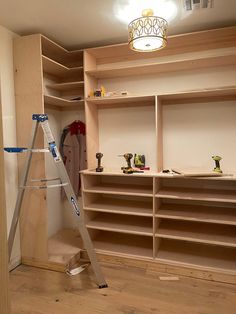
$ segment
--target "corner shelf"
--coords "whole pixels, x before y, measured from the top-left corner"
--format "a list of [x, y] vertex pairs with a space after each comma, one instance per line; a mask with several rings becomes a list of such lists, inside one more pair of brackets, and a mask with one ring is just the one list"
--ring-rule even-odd
[[84, 81], [77, 81], [73, 82], [57, 83], [52, 83], [47, 85], [48, 88], [54, 89], [60, 91], [66, 91], [76, 89], [80, 89], [84, 87]]
[[83, 71], [83, 66], [73, 67], [74, 68], [69, 68], [51, 59], [45, 56], [42, 56], [43, 71], [46, 73], [63, 78], [63, 77], [71, 75], [82, 75]]
[[57, 107], [67, 108], [65, 107], [72, 108], [78, 108], [78, 109], [83, 107], [84, 105], [84, 100], [69, 100], [50, 95], [44, 95], [44, 102], [46, 106], [48, 105], [59, 106]]

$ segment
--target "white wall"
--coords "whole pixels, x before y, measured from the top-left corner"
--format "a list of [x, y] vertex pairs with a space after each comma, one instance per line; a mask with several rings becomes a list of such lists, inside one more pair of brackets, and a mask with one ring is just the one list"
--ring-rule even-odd
[[[61, 188], [56, 188], [52, 189], [47, 189], [48, 215], [48, 235], [49, 237], [55, 234], [60, 230], [64, 228], [76, 228], [78, 220], [76, 215], [72, 212], [70, 207], [66, 198], [62, 200], [61, 197]], [[61, 134], [64, 127], [70, 124], [75, 120], [85, 121], [84, 110], [59, 111], [50, 109], [45, 110], [49, 117], [49, 123], [57, 145], [59, 146]], [[55, 165], [54, 161], [52, 159], [50, 154], [46, 154], [46, 172], [48, 178], [58, 177], [58, 174]], [[82, 204], [81, 199], [79, 199], [79, 204]]]
[[[222, 168], [227, 172], [236, 171], [233, 157], [236, 153], [236, 149], [233, 144], [236, 133], [235, 113], [235, 103], [224, 102], [222, 103], [200, 104], [172, 106], [165, 106], [164, 111], [164, 123], [163, 127], [164, 139], [164, 168], [171, 168], [175, 167], [189, 169], [194, 167], [204, 170], [210, 170], [214, 164], [210, 155], [223, 155]], [[148, 165], [155, 171], [156, 157], [155, 118], [155, 113], [141, 107], [127, 108], [122, 107], [113, 109], [99, 109], [99, 149], [104, 155], [103, 160], [103, 166], [108, 169], [119, 169], [122, 161], [115, 155], [127, 152], [145, 154]], [[131, 95], [157, 95], [202, 89], [217, 88], [236, 85], [236, 66], [219, 67], [169, 73], [161, 73], [110, 79], [102, 79], [98, 81], [98, 86], [103, 85], [107, 91], [119, 92], [125, 90]], [[193, 125], [197, 125], [196, 130]]]
[[[1, 89], [1, 100], [3, 120], [3, 138], [4, 146], [16, 146], [16, 125], [15, 108], [14, 85], [13, 53], [13, 37], [18, 36], [0, 25], [0, 67]], [[10, 226], [17, 194], [18, 182], [17, 155], [4, 153], [5, 163], [5, 182], [6, 196], [7, 218], [7, 228], [9, 233]], [[19, 230], [16, 236], [15, 245], [14, 245], [11, 263], [13, 267], [19, 263], [20, 259], [20, 241]]]

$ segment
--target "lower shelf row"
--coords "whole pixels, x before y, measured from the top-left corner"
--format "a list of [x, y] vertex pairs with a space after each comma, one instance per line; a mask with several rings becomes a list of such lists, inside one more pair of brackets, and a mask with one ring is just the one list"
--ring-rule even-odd
[[178, 264], [194, 266], [201, 266], [210, 269], [217, 269], [230, 272], [236, 276], [236, 248], [227, 248], [218, 246], [185, 242], [186, 241], [181, 241], [169, 239], [159, 239], [157, 248], [153, 250], [153, 243], [152, 238], [146, 236], [121, 234], [107, 231], [101, 231], [93, 230], [90, 231], [94, 246], [97, 252], [124, 256], [145, 259], [149, 259], [158, 261], [169, 262], [173, 264]]
[[128, 234], [133, 234], [154, 237], [174, 239], [183, 240], [193, 242], [230, 247], [236, 247], [236, 226], [212, 224], [199, 222], [179, 221], [168, 219], [159, 218], [143, 217], [125, 215], [102, 213], [86, 213], [86, 225], [88, 229], [109, 231]]

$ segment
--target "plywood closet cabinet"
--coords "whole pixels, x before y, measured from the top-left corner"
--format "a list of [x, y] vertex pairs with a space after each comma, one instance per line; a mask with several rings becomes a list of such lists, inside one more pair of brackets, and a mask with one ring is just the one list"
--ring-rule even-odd
[[[225, 139], [219, 136], [219, 142], [214, 144], [214, 134], [221, 125], [223, 135], [232, 139], [236, 134], [233, 120], [225, 115], [222, 108], [231, 112], [235, 117], [236, 83], [234, 77], [229, 83], [223, 80], [222, 73], [230, 70], [235, 78], [236, 52], [236, 27], [214, 30], [170, 37], [166, 49], [151, 54], [131, 52], [126, 44], [86, 49], [84, 53], [86, 110], [88, 154], [88, 170], [82, 173], [83, 204], [86, 222], [97, 252], [109, 260], [116, 260], [136, 264], [143, 262], [144, 266], [173, 273], [235, 283], [236, 277], [236, 183], [235, 176], [220, 178], [184, 178], [158, 173], [165, 168], [172, 167], [174, 161], [181, 168], [181, 159], [187, 159], [186, 148], [191, 151], [199, 150], [191, 160], [193, 166], [201, 164], [212, 149], [218, 149], [229, 162], [228, 169], [236, 171], [232, 160], [228, 160], [236, 150], [229, 144], [226, 149]], [[139, 149], [144, 150], [149, 135], [154, 138], [147, 153], [147, 158], [152, 154], [155, 158], [149, 174], [123, 175], [116, 161], [117, 149], [113, 147], [116, 126], [117, 137], [121, 134], [122, 140], [118, 143], [121, 154], [132, 150], [136, 137], [140, 140]], [[130, 134], [122, 134], [121, 127], [128, 128], [121, 118], [122, 110], [124, 120], [128, 114], [131, 120], [135, 113], [145, 114], [145, 108], [151, 108], [154, 117], [147, 135], [145, 122], [138, 120], [136, 130], [131, 125]], [[129, 90], [128, 96], [121, 96], [98, 98], [87, 97], [91, 91], [102, 85], [109, 91]], [[95, 154], [98, 150], [106, 153], [115, 165], [113, 170], [108, 158], [104, 160], [105, 173], [95, 173], [96, 161]], [[202, 143], [196, 136], [196, 130], [204, 135]], [[190, 110], [193, 125], [186, 123]], [[173, 144], [172, 134], [179, 146]], [[103, 131], [104, 127], [108, 133], [105, 138]], [[112, 121], [107, 128], [109, 117]], [[146, 134], [145, 138], [140, 130]]]

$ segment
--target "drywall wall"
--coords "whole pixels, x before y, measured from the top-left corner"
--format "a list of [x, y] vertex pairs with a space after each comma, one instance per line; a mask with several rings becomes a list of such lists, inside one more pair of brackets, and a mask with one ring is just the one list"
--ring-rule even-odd
[[[226, 102], [216, 105], [217, 111], [211, 114], [212, 106], [200, 107], [196, 104], [187, 108], [187, 105], [175, 109], [170, 106], [165, 108], [164, 123], [164, 167], [182, 167], [187, 163], [188, 168], [194, 166], [205, 169], [212, 168], [212, 160], [208, 156], [212, 154], [222, 154], [224, 159], [225, 171], [236, 170], [233, 166], [233, 157], [235, 152], [231, 149], [234, 136], [236, 135], [236, 125], [232, 120], [235, 115], [235, 106]], [[147, 165], [151, 166], [155, 172], [155, 164], [156, 152], [155, 148], [156, 142], [155, 133], [154, 110], [147, 113], [146, 108], [142, 113], [141, 107], [127, 108], [122, 107], [113, 109], [103, 109], [99, 110], [99, 149], [104, 153], [103, 162], [103, 167], [116, 169], [121, 167], [121, 160], [116, 156], [118, 152], [122, 154], [126, 152], [145, 154], [147, 158]], [[159, 95], [163, 94], [202, 89], [208, 89], [220, 87], [236, 85], [236, 66], [225, 66], [223, 67], [211, 68], [169, 73], [161, 73], [149, 75], [134, 76], [122, 78], [106, 79], [99, 80], [98, 86], [104, 86], [107, 91], [119, 92], [126, 90], [129, 95]], [[178, 136], [186, 134], [185, 145], [189, 145], [187, 124], [192, 124], [188, 121], [186, 125], [180, 124], [177, 129], [176, 121], [182, 116], [193, 121], [195, 113], [198, 120], [199, 129], [204, 128], [205, 132], [208, 127], [206, 118], [210, 119], [208, 140], [211, 144], [208, 150], [205, 144], [198, 146], [203, 153], [196, 155], [194, 159], [191, 153], [191, 148], [184, 159], [178, 158], [178, 154], [181, 150], [179, 156], [183, 156], [181, 149], [177, 150], [179, 138]], [[207, 109], [203, 120], [201, 121], [201, 108]], [[218, 138], [219, 136], [220, 146], [217, 140], [212, 141], [215, 133]], [[223, 141], [230, 131], [229, 141]], [[212, 119], [218, 117], [218, 124]], [[216, 134], [214, 130], [217, 130], [217, 124], [219, 129]], [[180, 134], [181, 125], [183, 128], [180, 135]], [[204, 140], [204, 134], [200, 139]], [[196, 135], [193, 141], [197, 141]]]
[[[14, 85], [13, 55], [13, 37], [18, 36], [0, 25], [0, 57], [1, 97], [3, 128], [3, 142], [4, 146], [16, 146], [16, 127], [15, 108]], [[7, 214], [7, 229], [9, 234], [10, 225], [17, 195], [18, 180], [17, 159], [17, 155], [4, 153], [5, 177], [6, 204]], [[12, 268], [20, 262], [20, 241], [19, 232], [18, 230], [12, 254], [11, 263]]]

